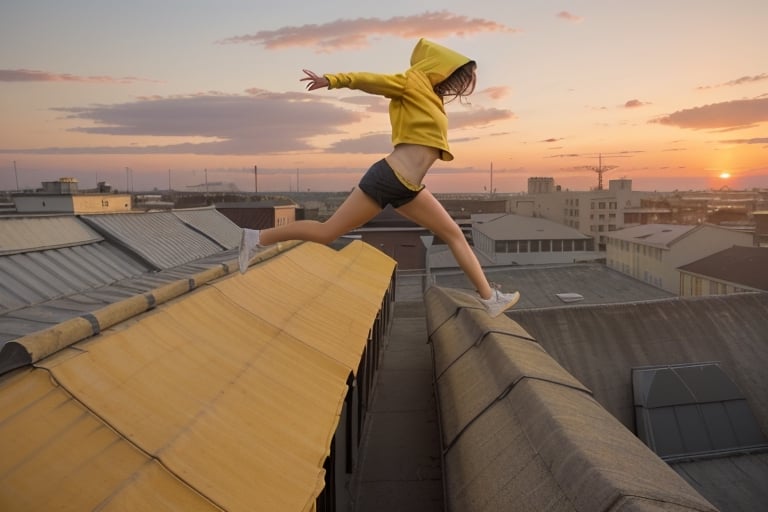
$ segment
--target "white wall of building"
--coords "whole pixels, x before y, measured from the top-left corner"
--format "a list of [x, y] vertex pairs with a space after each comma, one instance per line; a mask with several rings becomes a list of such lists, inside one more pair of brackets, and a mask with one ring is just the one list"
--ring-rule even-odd
[[609, 267], [635, 278], [676, 294], [680, 293], [680, 274], [679, 267], [733, 246], [738, 245], [751, 245], [752, 234], [734, 231], [710, 225], [701, 225], [693, 228], [686, 234], [664, 247], [647, 243], [643, 239], [631, 240], [622, 240], [619, 234], [610, 240], [606, 249], [606, 259]]

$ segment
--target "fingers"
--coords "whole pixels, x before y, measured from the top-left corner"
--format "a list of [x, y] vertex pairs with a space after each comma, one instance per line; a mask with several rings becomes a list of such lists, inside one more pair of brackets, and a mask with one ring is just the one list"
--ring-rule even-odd
[[310, 91], [323, 87], [327, 87], [328, 83], [324, 76], [320, 76], [310, 70], [304, 69], [302, 70], [305, 74], [305, 77], [300, 78], [300, 81], [307, 81], [306, 88], [309, 92]]

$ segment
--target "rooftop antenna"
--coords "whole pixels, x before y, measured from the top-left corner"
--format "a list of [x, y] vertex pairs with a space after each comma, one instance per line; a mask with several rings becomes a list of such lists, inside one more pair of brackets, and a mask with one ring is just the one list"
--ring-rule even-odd
[[601, 152], [598, 156], [598, 166], [580, 166], [575, 168], [580, 169], [585, 169], [593, 171], [598, 174], [598, 185], [597, 190], [603, 190], [603, 174], [609, 171], [618, 167], [614, 165], [610, 166], [603, 166], [602, 161], [602, 155]]

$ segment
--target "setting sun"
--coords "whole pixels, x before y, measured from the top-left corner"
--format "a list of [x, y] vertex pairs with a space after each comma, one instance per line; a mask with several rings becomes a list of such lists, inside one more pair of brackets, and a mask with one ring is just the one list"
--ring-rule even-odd
[[724, 172], [719, 175], [719, 177], [722, 179], [727, 179], [731, 177], [730, 173], [726, 172]]

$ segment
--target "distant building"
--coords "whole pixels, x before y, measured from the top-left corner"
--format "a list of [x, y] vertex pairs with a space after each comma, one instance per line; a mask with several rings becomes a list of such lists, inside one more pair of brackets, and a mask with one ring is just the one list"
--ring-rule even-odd
[[593, 239], [576, 230], [549, 220], [516, 215], [483, 214], [472, 216], [472, 238], [476, 250], [498, 265], [556, 263], [569, 263], [599, 259], [605, 256], [595, 251]]
[[680, 267], [680, 296], [691, 296], [721, 295], [753, 291], [763, 291], [768, 292], [768, 247], [754, 247], [734, 246]]
[[534, 182], [529, 181], [529, 190], [548, 190], [513, 199], [511, 211], [516, 214], [545, 218], [572, 228], [596, 240], [596, 249], [605, 251], [606, 233], [625, 228], [624, 214], [626, 210], [641, 206], [641, 199], [653, 193], [632, 191], [632, 181], [628, 179], [610, 180], [608, 190], [575, 191], [561, 190], [559, 186], [552, 189], [548, 182], [552, 178], [536, 178]]
[[529, 177], [528, 180], [528, 194], [547, 194], [551, 193], [555, 191], [555, 185], [554, 178], [548, 177]]
[[449, 214], [453, 218], [457, 220], [464, 219], [469, 219], [473, 214], [492, 213], [499, 213], [501, 214], [508, 213], [508, 199], [504, 198], [494, 198], [490, 199], [482, 198], [462, 198], [458, 199], [438, 197], [439, 201]]
[[42, 183], [42, 188], [40, 192], [11, 194], [18, 213], [60, 213], [79, 214], [112, 213], [131, 211], [132, 207], [132, 199], [130, 194], [104, 193], [79, 193], [78, 188], [78, 181], [73, 178], [62, 178], [57, 181]]
[[216, 203], [215, 208], [221, 213], [241, 228], [258, 229], [266, 229], [286, 225], [296, 221], [296, 211], [298, 207], [294, 202], [287, 201], [261, 201]]
[[764, 211], [755, 211], [753, 215], [755, 222], [754, 245], [760, 247], [768, 247], [768, 210]]
[[608, 240], [606, 254], [607, 265], [611, 268], [673, 293], [679, 293], [680, 289], [678, 268], [709, 255], [736, 245], [751, 245], [753, 236], [749, 233], [736, 231], [707, 224], [687, 225], [650, 224], [633, 227], [607, 234]]

